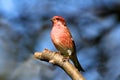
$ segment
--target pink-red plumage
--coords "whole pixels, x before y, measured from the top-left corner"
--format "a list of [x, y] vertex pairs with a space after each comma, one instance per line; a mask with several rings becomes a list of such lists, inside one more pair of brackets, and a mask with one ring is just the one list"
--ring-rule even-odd
[[62, 55], [66, 57], [70, 57], [70, 58], [73, 62], [76, 67], [77, 67], [79, 71], [82, 70], [80, 71], [84, 71], [78, 61], [76, 54], [76, 50], [75, 45], [70, 32], [66, 25], [66, 23], [64, 19], [65, 18], [63, 18], [60, 16], [54, 16], [52, 19], [53, 29], [52, 27], [51, 36], [52, 41], [57, 49], [61, 52]]

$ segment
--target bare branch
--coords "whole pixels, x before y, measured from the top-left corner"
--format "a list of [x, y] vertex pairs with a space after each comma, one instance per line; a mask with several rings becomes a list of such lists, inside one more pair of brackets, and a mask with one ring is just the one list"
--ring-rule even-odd
[[77, 67], [75, 67], [68, 61], [63, 59], [65, 58], [61, 55], [60, 54], [59, 52], [54, 52], [47, 49], [46, 49], [42, 52], [35, 52], [34, 57], [43, 61], [46, 61], [56, 65], [62, 68], [72, 79], [73, 80], [85, 80], [85, 79], [82, 75], [76, 68]]

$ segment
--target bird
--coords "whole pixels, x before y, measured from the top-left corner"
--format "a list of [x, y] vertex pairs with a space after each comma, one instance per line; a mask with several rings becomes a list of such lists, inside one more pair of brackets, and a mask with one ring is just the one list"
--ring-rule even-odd
[[64, 18], [60, 16], [53, 16], [51, 20], [52, 22], [52, 29], [50, 33], [50, 36], [53, 43], [56, 48], [61, 54], [62, 55], [67, 58], [71, 58], [70, 59], [78, 70], [84, 72], [84, 70], [78, 60], [76, 54], [77, 56], [76, 51], [76, 47], [73, 39], [69, 29], [68, 28], [66, 24], [66, 22]]

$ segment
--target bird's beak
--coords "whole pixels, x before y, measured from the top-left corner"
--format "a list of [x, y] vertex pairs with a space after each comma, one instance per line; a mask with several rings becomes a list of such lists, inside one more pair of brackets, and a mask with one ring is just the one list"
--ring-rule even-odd
[[51, 21], [53, 21], [52, 17], [50, 20]]
[[50, 20], [53, 24], [53, 19], [51, 19]]

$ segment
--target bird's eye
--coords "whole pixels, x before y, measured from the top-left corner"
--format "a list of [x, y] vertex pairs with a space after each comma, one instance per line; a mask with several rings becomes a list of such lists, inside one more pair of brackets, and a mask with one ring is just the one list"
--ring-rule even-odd
[[58, 18], [56, 18], [56, 20], [61, 20]]

